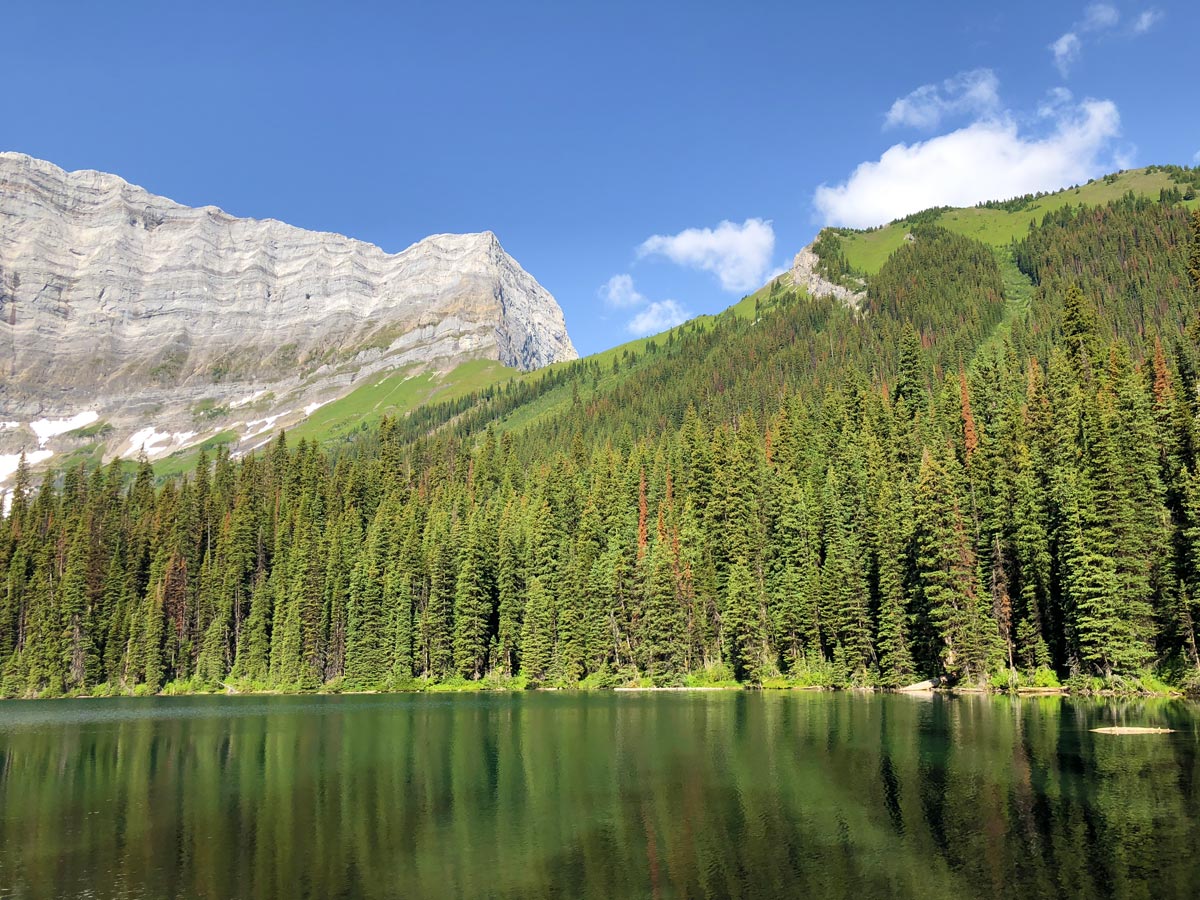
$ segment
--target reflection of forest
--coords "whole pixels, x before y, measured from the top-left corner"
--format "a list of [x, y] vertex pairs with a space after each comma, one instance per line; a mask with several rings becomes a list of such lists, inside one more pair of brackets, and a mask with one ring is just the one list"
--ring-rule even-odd
[[[219, 699], [30, 703], [0, 714], [0, 883], [15, 895], [294, 897], [301, 882], [307, 895], [573, 897], [651, 896], [1000, 897], [1189, 897], [1200, 880], [1200, 810], [1193, 785], [1197, 762], [1194, 707], [1163, 701], [1118, 705], [1074, 701], [729, 692], [685, 695], [533, 695]], [[1177, 734], [1131, 738], [1089, 734], [1088, 727], [1115, 722], [1170, 725]]]

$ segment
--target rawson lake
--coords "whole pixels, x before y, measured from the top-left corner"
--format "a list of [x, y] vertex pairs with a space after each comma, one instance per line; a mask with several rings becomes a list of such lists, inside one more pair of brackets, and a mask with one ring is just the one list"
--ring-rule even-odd
[[[823, 897], [877, 898], [1196, 897], [1200, 890], [1200, 707], [1181, 701], [1113, 701], [732, 691], [697, 693], [581, 693], [164, 698], [0, 703], [0, 897], [290, 898], [297, 897]], [[1088, 730], [1111, 724], [1170, 726], [1172, 734], [1112, 736]]]

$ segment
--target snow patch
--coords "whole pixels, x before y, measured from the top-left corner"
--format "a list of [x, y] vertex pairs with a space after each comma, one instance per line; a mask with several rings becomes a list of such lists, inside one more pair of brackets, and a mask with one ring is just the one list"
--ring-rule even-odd
[[252, 403], [267, 393], [266, 389], [261, 389], [244, 398], [234, 401], [229, 404], [229, 409], [237, 409]]
[[37, 436], [39, 447], [43, 448], [50, 438], [91, 425], [99, 419], [99, 414], [95, 411], [85, 411], [69, 418], [42, 419], [31, 422], [29, 426]]
[[[20, 454], [0, 455], [0, 483], [7, 481], [16, 471], [19, 465]], [[39, 450], [26, 454], [26, 461], [28, 465], [32, 466], [45, 461], [53, 456], [53, 451], [47, 450]]]
[[162, 433], [158, 432], [153, 425], [135, 432], [129, 439], [123, 456], [144, 452], [148, 458], [160, 457], [183, 447], [196, 436], [197, 432]]
[[243, 440], [252, 438], [271, 430], [275, 422], [281, 418], [291, 414], [291, 410], [282, 412], [262, 419], [249, 421], [243, 426], [246, 430], [243, 436]]
[[16, 429], [20, 427], [20, 423], [14, 421], [10, 422], [8, 421], [0, 422], [0, 431]]
[[323, 401], [321, 402], [317, 402], [311, 403], [304, 407], [304, 413], [305, 417], [311, 416], [312, 413], [330, 401]]
[[254, 452], [266, 446], [271, 443], [273, 436], [267, 436], [267, 437], [243, 449], [241, 449], [231, 454], [231, 459], [237, 459], [243, 456]]

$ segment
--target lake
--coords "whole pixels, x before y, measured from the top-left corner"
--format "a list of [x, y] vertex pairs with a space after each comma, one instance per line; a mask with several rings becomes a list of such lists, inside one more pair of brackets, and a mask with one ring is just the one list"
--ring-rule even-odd
[[[1181, 701], [1112, 701], [734, 691], [682, 693], [571, 693], [214, 697], [8, 702], [0, 704], [0, 897], [185, 898], [416, 897], [835, 897], [872, 898], [1195, 897], [1200, 889], [1200, 707]], [[1089, 728], [1113, 724], [1170, 726], [1176, 734], [1132, 736], [1094, 735]]]

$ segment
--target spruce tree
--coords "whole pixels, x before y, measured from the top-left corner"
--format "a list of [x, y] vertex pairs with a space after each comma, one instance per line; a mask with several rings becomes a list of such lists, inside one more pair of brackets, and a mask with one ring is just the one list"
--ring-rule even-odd
[[844, 497], [845, 481], [831, 466], [827, 473], [823, 502], [827, 520], [825, 557], [821, 572], [822, 609], [819, 615], [826, 632], [825, 641], [831, 647], [840, 647], [845, 676], [861, 681], [866, 679], [875, 659], [869, 609], [869, 588], [864, 550], [857, 528], [858, 524], [848, 508]]
[[916, 671], [911, 653], [907, 603], [904, 581], [904, 570], [906, 559], [905, 537], [900, 526], [901, 517], [908, 510], [900, 508], [900, 495], [889, 481], [885, 480], [882, 485], [877, 508], [877, 553], [879, 602], [877, 647], [879, 658], [880, 681], [885, 685], [899, 686], [913, 682]]
[[978, 578], [973, 545], [961, 507], [954, 457], [944, 452], [940, 458], [927, 450], [922, 460], [914, 507], [916, 533], [918, 582], [926, 613], [938, 633], [940, 668], [952, 679], [970, 683], [981, 680], [995, 662], [999, 641], [998, 628], [983, 600]]
[[658, 683], [681, 673], [684, 642], [684, 623], [669, 549], [660, 535], [651, 545], [643, 564], [644, 591], [641, 645], [643, 671]]
[[1188, 254], [1187, 271], [1193, 293], [1200, 298], [1200, 209], [1194, 209], [1191, 215], [1191, 237]]
[[348, 602], [346, 637], [346, 679], [349, 684], [362, 688], [375, 687], [384, 683], [390, 674], [391, 660], [387, 627], [387, 615], [384, 605], [385, 574], [387, 569], [389, 540], [386, 506], [381, 506], [368, 530], [351, 579]]
[[892, 396], [895, 401], [903, 400], [909, 410], [914, 410], [921, 405], [927, 392], [926, 381], [923, 365], [920, 339], [911, 321], [904, 322], [899, 351], [899, 365]]
[[538, 575], [529, 579], [525, 605], [525, 613], [522, 629], [521, 654], [521, 673], [534, 682], [542, 682], [550, 677], [554, 663], [555, 642], [554, 637], [554, 611], [551, 598], [544, 588]]
[[782, 489], [777, 535], [779, 550], [779, 569], [774, 580], [773, 613], [775, 644], [782, 656], [784, 668], [797, 671], [808, 662], [818, 662], [822, 654], [818, 608], [820, 588], [816, 526], [812, 501], [807, 491], [792, 483]]
[[766, 673], [764, 662], [764, 631], [762, 625], [760, 592], [756, 581], [748, 565], [743, 562], [736, 562], [730, 567], [724, 607], [724, 629], [726, 659], [738, 679], [754, 683], [760, 682]]
[[487, 662], [488, 634], [493, 608], [493, 584], [489, 558], [485, 546], [485, 532], [490, 533], [491, 525], [478, 514], [472, 518], [467, 531], [466, 540], [458, 567], [454, 604], [454, 661], [457, 672], [465, 678], [479, 679], [484, 673]]

